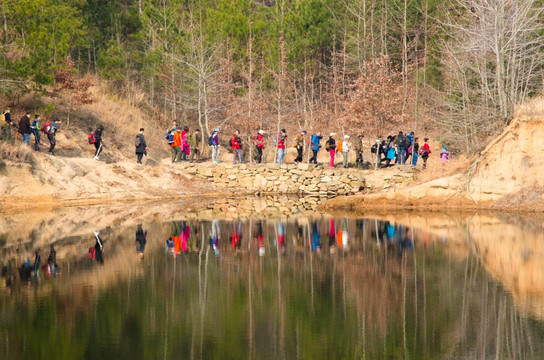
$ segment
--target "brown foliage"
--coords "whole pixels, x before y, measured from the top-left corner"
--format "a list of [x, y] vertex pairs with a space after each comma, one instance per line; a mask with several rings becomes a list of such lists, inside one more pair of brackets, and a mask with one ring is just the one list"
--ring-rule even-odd
[[95, 100], [89, 92], [89, 88], [94, 85], [94, 81], [91, 75], [87, 75], [83, 77], [78, 77], [74, 66], [75, 64], [73, 60], [69, 57], [67, 57], [63, 65], [57, 71], [55, 75], [55, 86], [53, 92], [53, 96], [58, 96], [64, 92], [69, 94], [71, 98], [71, 105], [79, 105], [92, 103]]

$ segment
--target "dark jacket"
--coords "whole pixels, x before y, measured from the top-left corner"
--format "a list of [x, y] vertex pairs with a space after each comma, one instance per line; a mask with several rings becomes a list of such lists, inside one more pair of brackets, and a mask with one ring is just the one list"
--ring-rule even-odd
[[94, 133], [95, 133], [96, 144], [97, 143], [101, 143], [102, 141], [102, 131], [99, 127], [98, 129], [96, 129]]
[[137, 148], [136, 146], [136, 151], [137, 155], [139, 153], [144, 154], [146, 150], [147, 146], [145, 140], [144, 135], [139, 133], [136, 137], [140, 138], [140, 144]]
[[28, 116], [24, 115], [20, 120], [18, 128], [19, 133], [24, 134], [30, 134], [31, 132], [30, 124], [30, 120]]
[[336, 142], [334, 138], [330, 137], [328, 141], [329, 145], [329, 149], [336, 149]]
[[5, 113], [4, 114], [6, 123], [9, 125], [11, 125], [12, 122], [11, 117], [11, 113], [7, 112]]
[[399, 134], [396, 139], [396, 143], [397, 147], [406, 147], [407, 145], [407, 141], [406, 137], [402, 134]]

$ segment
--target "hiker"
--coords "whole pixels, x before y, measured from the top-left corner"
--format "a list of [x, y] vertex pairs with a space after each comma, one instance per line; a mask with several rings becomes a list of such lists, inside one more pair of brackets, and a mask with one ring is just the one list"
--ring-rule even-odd
[[414, 166], [418, 165], [417, 164], [419, 153], [419, 138], [415, 136], [411, 151], [412, 153], [412, 165]]
[[34, 136], [35, 140], [35, 151], [40, 151], [41, 133], [42, 128], [41, 125], [41, 120], [40, 115], [36, 114], [34, 119], [31, 125], [31, 131]]
[[136, 250], [139, 255], [140, 259], [143, 259], [147, 240], [146, 241], [147, 235], [147, 231], [144, 232], [143, 227], [142, 229], [142, 224], [138, 224], [137, 226], [136, 237]]
[[96, 151], [95, 150], [95, 155], [93, 159], [98, 161], [99, 159], [100, 161], [99, 156], [102, 151], [103, 146], [102, 133], [104, 129], [104, 128], [101, 124], [94, 132], [94, 144]]
[[423, 160], [423, 168], [426, 168], [426, 164], [428, 159], [431, 152], [428, 143], [429, 138], [425, 137], [427, 138], [424, 138], [424, 144], [422, 148], [420, 149], [419, 153], [421, 156]]
[[54, 118], [53, 122], [51, 123], [47, 123], [42, 127], [42, 131], [47, 135], [48, 140], [50, 144], [49, 150], [48, 152], [52, 155], [54, 155], [54, 149], [56, 145], [56, 133], [60, 127], [61, 126], [61, 122], [58, 118]]
[[303, 158], [304, 140], [305, 137], [307, 133], [305, 129], [296, 136], [295, 141], [295, 147], [297, 151], [298, 154], [294, 161], [295, 163], [302, 162]]
[[361, 134], [356, 137], [354, 148], [356, 155], [356, 167], [359, 168], [360, 166], [364, 169], [366, 169], [366, 166], [364, 162], [363, 153], [363, 141], [364, 135]]
[[444, 167], [446, 163], [450, 156], [450, 152], [447, 151], [447, 147], [444, 144], [441, 150], [441, 159], [443, 166]]
[[189, 133], [189, 129], [186, 125], [181, 133], [181, 150], [182, 160], [185, 161], [187, 160], [187, 157], [190, 153], [190, 149], [187, 138]]
[[407, 140], [402, 131], [400, 131], [398, 135], [396, 140], [397, 154], [397, 162], [400, 166], [400, 164], [405, 164], [406, 158], [406, 156]]
[[344, 135], [344, 141], [343, 139], [341, 149], [338, 150], [342, 152], [343, 160], [343, 168], [347, 168], [348, 166], [348, 160], [349, 150], [351, 146], [351, 143], [349, 143], [349, 135]]
[[6, 109], [4, 113], [0, 115], [0, 130], [2, 137], [2, 141], [6, 143], [11, 143], [11, 128], [13, 125], [13, 123], [11, 119], [11, 113], [9, 108], [7, 109]]
[[22, 116], [19, 122], [18, 128], [18, 132], [22, 134], [23, 138], [23, 141], [25, 145], [29, 143], [30, 139], [31, 130], [30, 123], [30, 112], [28, 112], [23, 116]]
[[320, 142], [323, 136], [322, 136], [321, 132], [318, 132], [312, 135], [311, 144], [311, 149], [313, 154], [308, 163], [312, 163], [317, 164], [317, 159], [318, 153], [321, 147]]
[[262, 130], [259, 130], [257, 136], [253, 138], [257, 153], [254, 159], [255, 162], [260, 164], [261, 162], [262, 164], [262, 158], [263, 154], [264, 144], [263, 134], [266, 133]]
[[195, 155], [196, 155], [196, 159], [197, 163], [200, 162], [200, 152], [201, 136], [200, 131], [198, 128], [189, 134], [190, 156], [190, 162], [193, 163]]
[[170, 133], [170, 134], [174, 135], [175, 131], [179, 128], [178, 125], [177, 121], [175, 120], [172, 121], [172, 126], [167, 130], [167, 134]]
[[181, 139], [181, 131], [178, 127], [174, 132], [173, 137], [173, 141], [171, 145], [172, 164], [173, 163], [181, 161], [181, 152], [182, 152], [181, 148], [181, 144], [182, 140]]
[[329, 165], [330, 167], [334, 167], [334, 163], [336, 150], [336, 143], [335, 139], [336, 133], [332, 132], [334, 133], [330, 133], [329, 139], [327, 141], [325, 150], [330, 152], [330, 160]]
[[144, 128], [140, 128], [139, 133], [136, 135], [135, 146], [136, 147], [135, 152], [137, 156], [137, 164], [142, 165], [142, 160], [144, 153], [147, 157], [147, 145], [145, 141], [144, 132]]
[[[383, 167], [387, 167], [391, 166], [395, 163], [394, 160], [396, 155], [395, 144], [395, 137], [394, 137], [390, 135], [390, 136], [387, 137], [387, 141], [385, 141], [384, 151], [385, 157], [385, 163]], [[393, 161], [393, 164], [390, 163]]]
[[215, 127], [214, 131], [210, 137], [209, 142], [209, 144], [212, 148], [212, 162], [215, 163], [219, 163], [219, 156], [220, 150], [219, 148], [220, 146], [218, 137], [219, 129]]
[[286, 151], [285, 147], [286, 137], [287, 139], [286, 131], [285, 129], [281, 129], [277, 137], [276, 142], [277, 146], [278, 164], [282, 165], [281, 164], [283, 163], [283, 158], [285, 157]]
[[229, 239], [232, 245], [233, 250], [238, 251], [239, 251], [241, 247], [242, 231], [242, 221], [239, 221], [233, 220], [232, 227], [233, 227], [233, 231]]
[[234, 154], [233, 155], [233, 164], [237, 164], [237, 157], [239, 161], [239, 163], [243, 163], [242, 154], [242, 141], [239, 135], [240, 134], [238, 130], [236, 130], [232, 138], [229, 142], [229, 144], [233, 150]]
[[408, 164], [412, 163], [411, 162], [409, 159], [412, 155], [413, 157], [413, 146], [414, 140], [415, 134], [414, 136], [414, 131], [410, 132], [406, 137], [407, 141], [406, 158], [405, 159]]

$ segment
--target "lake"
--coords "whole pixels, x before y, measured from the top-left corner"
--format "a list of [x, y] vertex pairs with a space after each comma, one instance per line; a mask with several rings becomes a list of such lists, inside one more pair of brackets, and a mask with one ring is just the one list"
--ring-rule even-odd
[[[252, 205], [251, 212], [227, 211], [234, 205], [210, 206], [201, 211], [196, 201], [188, 203], [129, 205], [64, 209], [8, 216], [0, 219], [0, 239], [4, 279], [0, 299], [0, 358], [5, 359], [366, 359], [542, 359], [544, 355], [544, 238], [542, 219], [505, 214], [443, 213], [354, 214], [328, 215], [309, 207], [288, 216], [277, 213], [264, 216]], [[51, 243], [55, 247], [58, 269], [47, 265]], [[34, 267], [36, 248], [41, 258], [41, 265]]]

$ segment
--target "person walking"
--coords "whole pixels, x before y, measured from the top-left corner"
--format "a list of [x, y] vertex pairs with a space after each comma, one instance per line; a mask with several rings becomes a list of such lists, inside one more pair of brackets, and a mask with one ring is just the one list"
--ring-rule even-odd
[[303, 158], [304, 140], [305, 137], [307, 133], [305, 129], [296, 136], [295, 141], [295, 147], [297, 151], [297, 156], [294, 161], [295, 163], [302, 162]]
[[424, 144], [422, 148], [419, 152], [423, 160], [423, 168], [426, 168], [427, 162], [428, 159], [431, 152], [428, 142], [429, 138], [424, 138]]
[[12, 138], [11, 132], [13, 124], [11, 117], [11, 113], [10, 108], [6, 109], [4, 113], [0, 115], [0, 126], [1, 126], [0, 130], [2, 135], [2, 141], [6, 143], [11, 143], [12, 141], [11, 136]]
[[180, 144], [181, 150], [182, 160], [187, 160], [187, 156], [189, 156], [190, 152], [190, 147], [188, 143], [189, 128], [186, 125], [181, 133], [181, 146]]
[[181, 145], [182, 141], [181, 136], [181, 129], [177, 128], [174, 133], [173, 138], [173, 144], [172, 142], [171, 147], [172, 163], [173, 163], [181, 161], [182, 155]]
[[284, 159], [286, 152], [285, 147], [286, 137], [287, 139], [286, 131], [285, 129], [281, 129], [277, 137], [277, 147], [278, 163], [281, 165], [283, 162], [283, 157]]
[[450, 153], [447, 149], [447, 146], [444, 144], [441, 150], [441, 161], [443, 165], [443, 169], [447, 161], [450, 157]]
[[328, 150], [330, 154], [330, 160], [329, 165], [330, 167], [334, 167], [334, 163], [336, 151], [336, 142], [334, 137], [336, 136], [336, 133], [332, 132], [334, 133], [331, 133], [326, 145], [327, 145], [328, 149], [326, 147], [326, 150]]
[[189, 135], [190, 157], [190, 163], [194, 162], [195, 155], [196, 157], [196, 162], [199, 163], [200, 161], [200, 152], [201, 136], [200, 131], [201, 130], [197, 129], [192, 132]]
[[30, 119], [30, 112], [28, 112], [23, 116], [22, 116], [19, 122], [18, 128], [18, 132], [23, 135], [23, 141], [25, 145], [29, 143], [30, 139], [31, 130]]
[[400, 131], [398, 135], [396, 140], [397, 154], [397, 162], [400, 166], [400, 164], [405, 164], [406, 158], [406, 156], [407, 140], [402, 131]]
[[239, 163], [243, 163], [242, 152], [242, 141], [239, 135], [240, 134], [238, 130], [236, 130], [232, 138], [229, 143], [234, 152], [233, 157], [233, 163], [236, 164], [237, 162], [237, 157], [239, 161]]
[[135, 148], [136, 146], [135, 152], [137, 156], [137, 164], [142, 165], [142, 160], [144, 153], [147, 157], [147, 145], [145, 141], [144, 132], [144, 128], [140, 128], [139, 132], [136, 136], [135, 143]]
[[35, 151], [40, 151], [41, 139], [41, 131], [42, 129], [41, 124], [41, 120], [40, 115], [36, 114], [34, 119], [31, 125], [31, 129], [33, 136], [34, 134], [35, 142]]
[[[56, 144], [56, 133], [60, 127], [61, 125], [61, 121], [57, 118], [55, 118], [51, 124], [44, 126], [44, 132], [47, 136], [49, 143], [50, 143], [49, 152], [52, 155], [54, 155], [54, 151]], [[49, 128], [46, 127], [49, 126]]]
[[412, 147], [412, 165], [414, 166], [418, 165], [417, 164], [419, 153], [419, 138], [415, 136], [414, 141]]
[[412, 162], [408, 159], [410, 159], [411, 155], [413, 160], [413, 147], [415, 135], [413, 130], [411, 133], [406, 136], [407, 142], [406, 157], [405, 159], [408, 164], [409, 164]]
[[341, 150], [343, 158], [343, 168], [347, 168], [348, 166], [348, 160], [349, 150], [351, 146], [351, 144], [349, 141], [349, 135], [344, 135], [344, 139], [342, 143], [342, 148]]
[[102, 133], [104, 129], [104, 128], [101, 124], [94, 132], [94, 136], [95, 140], [94, 144], [96, 151], [95, 150], [95, 155], [93, 159], [98, 161], [99, 159], [100, 161], [99, 156], [102, 151], [103, 147]]
[[219, 155], [220, 151], [219, 147], [220, 147], [218, 135], [219, 131], [219, 129], [215, 127], [214, 131], [211, 136], [212, 157], [212, 162], [215, 163], [219, 163]]
[[259, 164], [262, 163], [262, 159], [264, 146], [264, 140], [263, 136], [265, 132], [263, 130], [259, 130], [257, 135], [254, 139], [253, 138], [256, 149], [256, 155], [254, 159], [255, 162]]
[[318, 153], [321, 147], [320, 142], [323, 137], [321, 133], [322, 132], [318, 132], [312, 135], [311, 144], [311, 149], [313, 154], [308, 163], [312, 163], [317, 164], [317, 159]]

